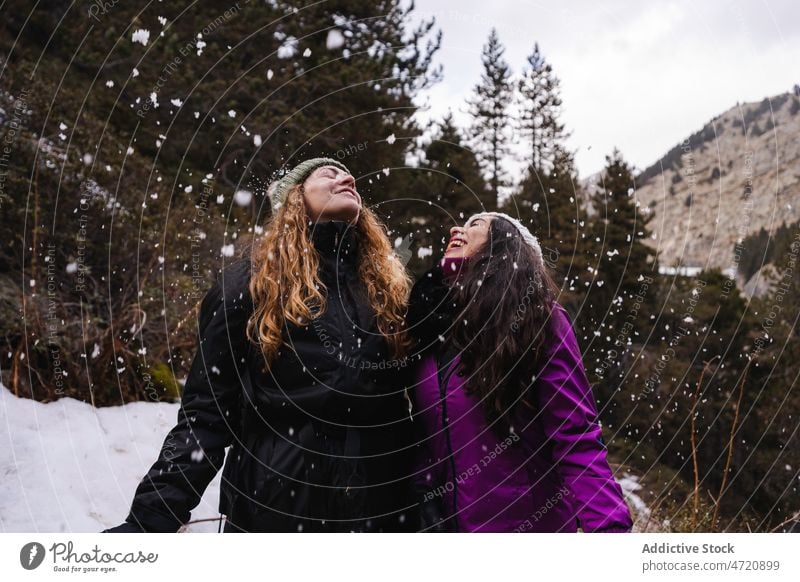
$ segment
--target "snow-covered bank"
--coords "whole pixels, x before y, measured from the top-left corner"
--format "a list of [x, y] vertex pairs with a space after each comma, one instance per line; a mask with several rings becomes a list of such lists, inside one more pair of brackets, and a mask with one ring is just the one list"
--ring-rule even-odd
[[622, 478], [616, 478], [622, 488], [625, 499], [630, 509], [634, 523], [633, 532], [649, 532], [658, 531], [658, 527], [656, 523], [651, 521], [651, 510], [636, 492], [642, 489], [638, 476], [625, 472]]
[[[0, 528], [1, 532], [97, 532], [122, 522], [128, 513], [136, 486], [155, 460], [166, 435], [177, 419], [179, 404], [138, 402], [123, 406], [94, 409], [88, 404], [69, 398], [46, 404], [16, 396], [0, 383]], [[192, 513], [192, 520], [218, 517], [220, 471], [205, 492], [200, 504]], [[191, 524], [186, 530], [193, 532], [217, 532], [218, 522]]]

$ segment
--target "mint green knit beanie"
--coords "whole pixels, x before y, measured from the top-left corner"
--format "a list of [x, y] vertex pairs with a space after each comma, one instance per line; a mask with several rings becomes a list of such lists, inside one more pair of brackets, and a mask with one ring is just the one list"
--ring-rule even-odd
[[350, 173], [346, 166], [334, 159], [321, 157], [322, 158], [313, 158], [302, 162], [296, 166], [284, 176], [270, 185], [268, 191], [273, 208], [276, 208], [284, 202], [287, 194], [290, 189], [297, 184], [301, 184], [309, 177], [312, 172], [321, 167], [331, 165]]

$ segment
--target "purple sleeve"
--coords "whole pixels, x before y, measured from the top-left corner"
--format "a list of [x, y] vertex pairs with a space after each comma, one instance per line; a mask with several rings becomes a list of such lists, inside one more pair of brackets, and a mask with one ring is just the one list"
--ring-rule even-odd
[[535, 386], [542, 427], [552, 446], [552, 452], [560, 477], [573, 494], [573, 506], [583, 531], [629, 531], [633, 525], [620, 485], [615, 481], [607, 459], [606, 448], [601, 439], [601, 428], [597, 421], [598, 413], [583, 364], [582, 357], [572, 325], [566, 310], [556, 303], [553, 307], [551, 325], [552, 333], [545, 362]]

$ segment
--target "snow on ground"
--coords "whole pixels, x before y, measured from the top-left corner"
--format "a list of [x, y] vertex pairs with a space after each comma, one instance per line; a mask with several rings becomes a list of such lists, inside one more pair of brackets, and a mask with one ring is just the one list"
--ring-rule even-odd
[[650, 523], [651, 511], [645, 501], [635, 492], [642, 489], [638, 476], [625, 472], [622, 478], [617, 480], [623, 491], [624, 497], [631, 509], [632, 517], [634, 524], [633, 532], [643, 531], [646, 527], [648, 532], [656, 525]]
[[[157, 457], [166, 435], [176, 422], [179, 404], [140, 402], [114, 407], [94, 408], [89, 404], [67, 397], [46, 405], [27, 398], [18, 398], [0, 383], [0, 532], [97, 532], [123, 522], [128, 513], [136, 487]], [[192, 520], [219, 517], [218, 506], [221, 470], [205, 492], [199, 506], [192, 511]], [[206, 522], [187, 526], [189, 532], [218, 532], [218, 522]]]
[[[97, 532], [122, 523], [127, 515], [136, 487], [157, 457], [166, 435], [176, 422], [179, 403], [136, 402], [121, 406], [94, 409], [90, 404], [66, 397], [46, 405], [27, 398], [18, 398], [0, 383], [0, 532]], [[650, 509], [636, 493], [641, 487], [636, 476], [625, 473], [619, 482], [638, 524], [648, 520]], [[220, 470], [205, 492], [199, 505], [192, 512], [192, 520], [218, 518]], [[217, 532], [219, 523], [211, 521], [188, 526], [188, 532]]]

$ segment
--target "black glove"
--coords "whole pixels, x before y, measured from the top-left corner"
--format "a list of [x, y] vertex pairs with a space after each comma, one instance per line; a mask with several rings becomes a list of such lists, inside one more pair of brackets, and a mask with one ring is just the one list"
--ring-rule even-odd
[[101, 531], [100, 533], [147, 533], [139, 525], [127, 521], [118, 526]]

